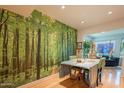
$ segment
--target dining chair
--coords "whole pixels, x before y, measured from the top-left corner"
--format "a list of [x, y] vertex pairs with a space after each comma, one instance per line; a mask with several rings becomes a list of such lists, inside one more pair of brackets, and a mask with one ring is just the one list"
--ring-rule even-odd
[[100, 58], [100, 61], [97, 66], [97, 81], [96, 82], [97, 86], [100, 84], [102, 84], [102, 75], [105, 64], [105, 58]]
[[[89, 70], [88, 69], [84, 69], [84, 73], [83, 73], [83, 76], [85, 81], [91, 81], [89, 80], [90, 79]], [[101, 66], [101, 62], [100, 62], [100, 59], [86, 59], [86, 61], [88, 61], [88, 62], [99, 62], [98, 66], [100, 65]], [[95, 85], [97, 85], [97, 76], [96, 76], [96, 81], [95, 80], [96, 84]], [[97, 72], [97, 69], [96, 69]], [[98, 73], [96, 72], [96, 73]], [[98, 68], [98, 67], [97, 67]], [[97, 74], [96, 74], [97, 75]]]
[[[76, 81], [76, 79], [80, 80], [82, 76], [82, 69], [74, 66], [72, 66], [70, 72], [70, 77], [71, 79], [75, 79]], [[77, 56], [75, 55], [71, 56], [69, 58], [72, 62], [76, 62], [77, 60]], [[72, 73], [73, 71], [73, 75]]]

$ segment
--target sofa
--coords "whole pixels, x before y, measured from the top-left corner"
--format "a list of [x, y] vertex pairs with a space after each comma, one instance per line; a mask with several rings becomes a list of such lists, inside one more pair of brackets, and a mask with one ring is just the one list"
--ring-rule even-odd
[[117, 57], [113, 57], [109, 58], [109, 56], [103, 56], [101, 57], [105, 57], [105, 65], [106, 67], [110, 67], [119, 66], [119, 62], [120, 58]]

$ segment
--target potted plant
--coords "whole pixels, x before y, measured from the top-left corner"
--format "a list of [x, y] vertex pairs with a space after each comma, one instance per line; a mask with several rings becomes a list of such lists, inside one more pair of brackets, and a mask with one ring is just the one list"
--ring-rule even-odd
[[89, 51], [91, 43], [91, 41], [84, 41], [83, 44], [83, 58], [87, 58], [88, 56]]

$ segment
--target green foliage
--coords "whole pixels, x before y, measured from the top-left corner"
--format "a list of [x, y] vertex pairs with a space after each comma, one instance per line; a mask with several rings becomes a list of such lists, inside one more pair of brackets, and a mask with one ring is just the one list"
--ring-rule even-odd
[[[9, 15], [9, 17], [6, 23], [6, 24], [8, 28], [7, 29], [8, 37], [7, 35], [8, 40], [7, 51], [8, 65], [3, 67], [2, 68], [3, 61], [2, 56], [3, 58], [3, 44], [4, 38], [2, 34], [1, 33], [0, 42], [0, 85], [6, 83], [10, 83], [13, 85], [8, 85], [0, 86], [1, 87], [16, 87], [23, 84], [30, 82], [37, 79], [37, 66], [40, 70], [40, 78], [47, 76], [54, 73], [58, 69], [61, 62], [69, 59], [69, 56], [74, 55], [76, 52], [76, 29], [75, 29], [64, 24], [48, 16], [43, 14], [40, 12], [36, 10], [33, 11], [30, 17], [26, 18], [24, 18], [24, 17], [4, 9], [5, 13], [4, 14], [3, 20], [5, 20], [7, 16], [7, 11]], [[36, 61], [37, 53], [39, 52], [40, 54], [40, 61], [39, 59], [40, 65], [38, 66], [36, 65]], [[38, 34], [39, 28], [41, 31], [41, 38], [40, 42], [38, 40]], [[38, 43], [40, 43], [40, 48], [38, 52], [37, 49]], [[6, 67], [9, 71], [6, 75], [5, 71]], [[2, 13], [2, 9], [0, 9], [0, 19]], [[0, 31], [4, 32], [4, 26], [2, 26], [2, 30]], [[19, 34], [19, 36], [15, 36], [15, 34]], [[19, 58], [19, 63], [16, 59]], [[13, 40], [17, 38], [19, 39], [17, 40]], [[16, 56], [13, 56], [13, 52], [14, 54]], [[16, 55], [19, 54], [19, 57]], [[18, 32], [15, 31], [18, 30]], [[7, 78], [4, 77], [8, 76], [7, 77]], [[14, 58], [15, 60], [13, 61]]]
[[85, 59], [88, 55], [91, 43], [91, 41], [84, 41], [83, 44], [83, 56]]

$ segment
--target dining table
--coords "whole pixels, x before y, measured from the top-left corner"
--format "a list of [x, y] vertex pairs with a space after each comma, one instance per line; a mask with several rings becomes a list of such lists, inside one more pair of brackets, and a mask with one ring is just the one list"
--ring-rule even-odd
[[81, 59], [81, 62], [78, 62], [77, 59], [75, 59], [73, 60], [62, 61], [60, 67], [59, 73], [59, 77], [61, 78], [65, 76], [70, 74], [71, 73], [71, 69], [72, 67], [76, 67], [80, 68], [85, 71], [86, 69], [88, 71], [88, 75], [89, 75], [87, 80], [84, 81], [90, 86], [88, 87], [96, 87], [97, 75], [97, 65], [100, 61], [100, 59]]

